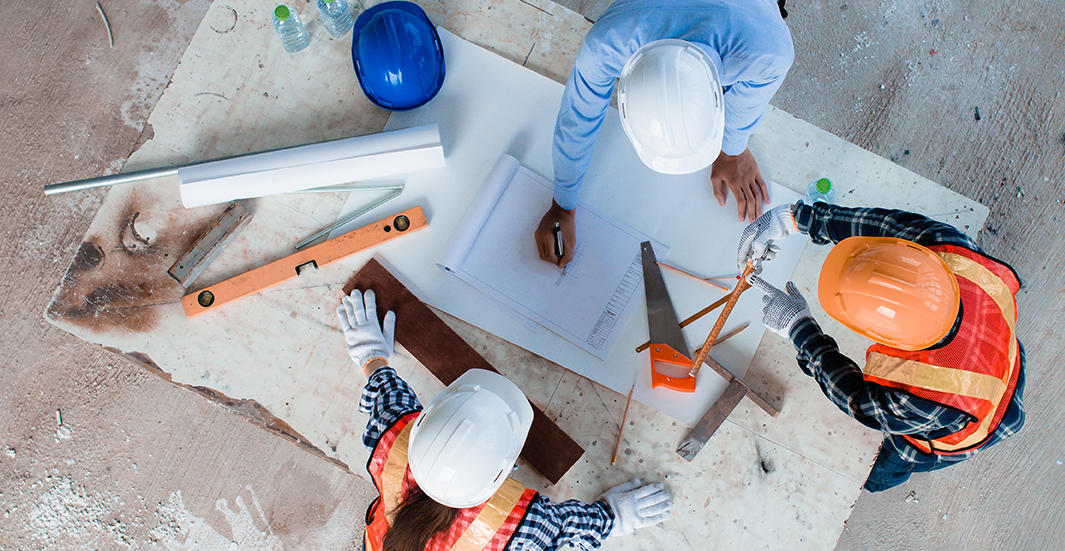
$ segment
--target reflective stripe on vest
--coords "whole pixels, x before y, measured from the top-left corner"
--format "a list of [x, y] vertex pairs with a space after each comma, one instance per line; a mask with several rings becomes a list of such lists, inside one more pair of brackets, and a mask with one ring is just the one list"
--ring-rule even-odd
[[[497, 537], [504, 538], [497, 547], [501, 549], [509, 540], [535, 493], [518, 482], [508, 477], [472, 520], [469, 509], [462, 509], [456, 516], [455, 523], [466, 523], [465, 529], [450, 547], [434, 547], [431, 549], [448, 549], [452, 551], [482, 551]], [[411, 429], [418, 414], [410, 414], [389, 431], [399, 431], [389, 450], [375, 450], [371, 462], [370, 474], [377, 484], [382, 499], [374, 505], [374, 517], [366, 533], [366, 543], [368, 551], [383, 551], [377, 546], [393, 523], [395, 514], [402, 499], [409, 475], [407, 454]], [[388, 454], [378, 476], [375, 472], [374, 461], [380, 459], [379, 453]], [[506, 526], [508, 518], [515, 517], [515, 521]], [[381, 445], [387, 438], [382, 437]]]
[[[1011, 398], [1019, 365], [1018, 350], [1015, 328], [1017, 316], [1013, 291], [1007, 283], [977, 259], [984, 258], [971, 251], [954, 247], [944, 247], [937, 252], [959, 279], [959, 284], [973, 285], [994, 302], [1008, 330], [1008, 349], [1004, 365], [995, 367], [995, 374], [980, 373], [963, 367], [951, 367], [914, 360], [912, 356], [925, 353], [935, 359], [937, 351], [908, 352], [877, 344], [870, 348], [863, 374], [866, 379], [876, 383], [910, 392], [923, 398], [938, 402], [937, 396], [948, 395], [961, 398], [966, 407], [961, 408], [976, 419], [958, 432], [932, 441], [903, 436], [913, 445], [926, 453], [960, 453], [980, 444], [995, 430]], [[967, 312], [963, 306], [963, 324], [959, 331], [970, 331], [981, 323], [976, 312]], [[975, 258], [962, 255], [971, 253]]]

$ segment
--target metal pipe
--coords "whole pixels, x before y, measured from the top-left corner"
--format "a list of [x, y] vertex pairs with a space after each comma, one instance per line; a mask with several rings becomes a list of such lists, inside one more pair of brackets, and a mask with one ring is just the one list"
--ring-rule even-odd
[[[176, 175], [181, 168], [189, 168], [200, 165], [216, 162], [301, 148], [312, 144], [299, 145], [258, 152], [253, 152], [235, 155], [181, 165], [112, 175], [47, 185], [44, 188], [45, 195], [52, 195], [69, 192], [128, 183], [155, 178]], [[339, 141], [350, 138], [342, 138], [337, 140], [330, 140], [320, 143], [330, 143], [334, 141]]]
[[177, 175], [180, 167], [164, 167], [139, 171], [85, 179], [55, 184], [47, 185], [43, 188], [45, 195], [51, 195], [128, 183], [162, 177]]

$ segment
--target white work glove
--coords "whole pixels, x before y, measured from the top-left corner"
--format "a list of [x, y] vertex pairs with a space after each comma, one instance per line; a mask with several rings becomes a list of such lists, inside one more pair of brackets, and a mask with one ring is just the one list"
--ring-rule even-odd
[[781, 291], [759, 277], [753, 275], [749, 281], [765, 293], [762, 299], [763, 305], [763, 322], [766, 328], [790, 340], [790, 331], [800, 319], [812, 317], [807, 303], [795, 285], [790, 280], [786, 285], [786, 292]]
[[394, 349], [395, 314], [391, 311], [387, 312], [384, 318], [384, 328], [378, 321], [375, 294], [370, 289], [363, 294], [356, 288], [350, 295], [343, 297], [341, 303], [337, 308], [337, 313], [346, 343], [349, 355], [356, 364], [363, 368], [372, 360], [377, 358], [388, 360]]
[[772, 243], [781, 240], [790, 235], [799, 233], [799, 229], [793, 215], [792, 205], [782, 205], [767, 211], [746, 227], [742, 235], [737, 254], [738, 268], [742, 271], [746, 266], [747, 259], [752, 258], [770, 260], [780, 248]]
[[615, 487], [603, 494], [599, 499], [606, 502], [614, 513], [614, 525], [608, 537], [632, 534], [638, 529], [648, 527], [664, 521], [669, 517], [672, 503], [670, 494], [661, 483], [654, 483], [642, 486], [639, 478]]

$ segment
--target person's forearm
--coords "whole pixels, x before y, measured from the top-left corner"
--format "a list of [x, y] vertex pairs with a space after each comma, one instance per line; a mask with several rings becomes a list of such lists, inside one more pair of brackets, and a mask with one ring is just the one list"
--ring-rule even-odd
[[581, 186], [591, 160], [598, 135], [612, 96], [615, 78], [620, 72], [620, 67], [613, 67], [617, 60], [603, 57], [602, 52], [594, 52], [586, 42], [579, 51], [564, 91], [555, 126], [552, 151], [555, 189], [554, 199], [563, 209], [572, 210], [578, 203]]
[[749, 137], [755, 132], [760, 125], [770, 101], [785, 79], [781, 77], [765, 83], [739, 82], [731, 86], [728, 92], [724, 94], [725, 110], [725, 126], [721, 150], [727, 155], [734, 156], [741, 154], [747, 149]]
[[381, 436], [397, 421], [405, 415], [423, 409], [415, 393], [406, 382], [401, 379], [391, 367], [384, 365], [376, 368], [368, 378], [360, 399], [359, 408], [362, 413], [370, 414], [363, 437], [363, 443], [368, 449], [373, 450]]
[[539, 494], [530, 505], [529, 509], [507, 547], [507, 551], [525, 551], [529, 550], [552, 551], [569, 546], [582, 551], [590, 551], [599, 548], [614, 527], [614, 518], [609, 506], [602, 502], [585, 503], [577, 500], [571, 500], [556, 504]]
[[905, 211], [879, 208], [853, 208], [823, 203], [817, 203], [813, 205], [797, 204], [792, 207], [796, 222], [801, 232], [810, 236], [812, 241], [819, 244], [835, 243], [854, 236], [893, 237], [910, 241], [926, 246], [941, 244], [953, 244], [981, 252], [973, 240], [951, 225], [936, 221], [919, 214]]

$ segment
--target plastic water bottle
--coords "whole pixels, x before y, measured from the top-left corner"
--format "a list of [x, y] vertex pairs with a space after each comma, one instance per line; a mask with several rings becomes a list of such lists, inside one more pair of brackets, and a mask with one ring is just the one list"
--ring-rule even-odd
[[273, 23], [286, 51], [292, 53], [302, 50], [308, 46], [310, 41], [310, 36], [307, 32], [295, 10], [291, 9], [287, 6], [282, 4], [275, 7]]
[[346, 0], [317, 0], [317, 8], [320, 15], [323, 26], [332, 37], [339, 38], [343, 36], [353, 28], [353, 21], [350, 9]]
[[835, 201], [835, 196], [832, 184], [828, 178], [821, 178], [809, 184], [804, 200], [804, 204], [811, 205], [818, 201], [833, 204]]

